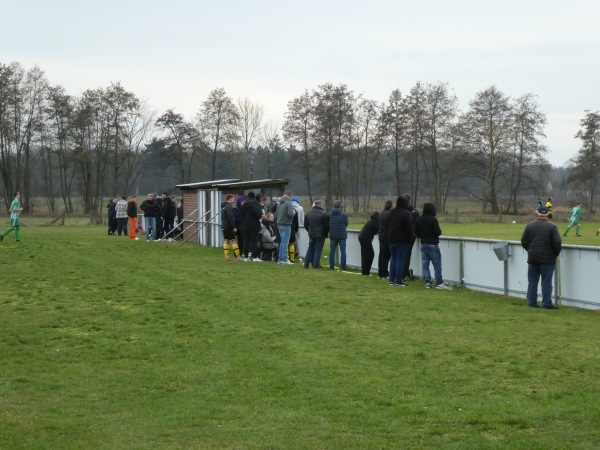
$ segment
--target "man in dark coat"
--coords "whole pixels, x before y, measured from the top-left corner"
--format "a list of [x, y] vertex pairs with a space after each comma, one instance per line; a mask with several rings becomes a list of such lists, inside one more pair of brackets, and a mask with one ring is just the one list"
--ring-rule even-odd
[[339, 246], [340, 252], [340, 266], [343, 271], [346, 267], [346, 249], [348, 218], [347, 214], [343, 212], [341, 208], [342, 204], [343, 203], [339, 200], [334, 201], [332, 210], [328, 213], [329, 219], [330, 253], [329, 258], [330, 269], [335, 269], [334, 260], [336, 248]]
[[309, 237], [309, 243], [303, 267], [308, 269], [311, 264], [314, 269], [320, 268], [320, 263], [321, 255], [325, 240], [329, 232], [329, 217], [323, 209], [323, 205], [320, 200], [316, 200], [313, 204], [313, 208], [305, 215], [304, 221], [304, 225]]
[[556, 259], [560, 253], [562, 248], [562, 243], [560, 234], [555, 224], [549, 221], [549, 209], [544, 206], [537, 208], [537, 216], [535, 220], [527, 224], [521, 238], [521, 245], [527, 251], [528, 255], [527, 261], [528, 265], [528, 281], [527, 298], [528, 306], [532, 308], [539, 308], [537, 302], [538, 284], [541, 277], [542, 297], [542, 308], [549, 309], [559, 309], [552, 304], [552, 279], [556, 263]]
[[423, 278], [425, 282], [425, 288], [432, 288], [432, 280], [429, 265], [432, 264], [434, 268], [434, 273], [436, 281], [436, 289], [447, 289], [450, 287], [443, 282], [442, 271], [442, 262], [441, 253], [439, 247], [439, 238], [442, 232], [437, 219], [435, 205], [431, 203], [425, 203], [423, 207], [423, 213], [416, 221], [414, 227], [415, 235], [420, 239], [421, 245], [421, 249]]
[[405, 197], [401, 196], [397, 198], [396, 208], [391, 209], [387, 219], [387, 237], [390, 247], [391, 258], [390, 263], [390, 286], [399, 286], [404, 287], [408, 286], [403, 282], [403, 271], [405, 255], [413, 239], [413, 227], [411, 214], [407, 209], [407, 203]]
[[378, 234], [379, 220], [379, 212], [373, 212], [370, 216], [370, 218], [360, 231], [358, 238], [361, 249], [361, 269], [362, 275], [369, 276], [371, 271], [372, 264], [374, 257], [374, 251], [372, 243], [374, 236]]
[[[259, 204], [255, 199], [255, 195], [253, 192], [249, 192], [241, 209], [241, 224], [243, 232], [243, 251], [244, 261], [262, 262], [256, 253], [258, 246], [258, 241], [261, 228], [262, 209]], [[252, 256], [254, 251], [255, 257]]]
[[384, 279], [389, 278], [389, 262], [391, 257], [389, 243], [387, 240], [387, 233], [386, 229], [387, 225], [387, 219], [389, 212], [392, 208], [393, 205], [391, 200], [386, 200], [384, 207], [379, 216], [379, 227], [378, 232], [379, 244], [378, 273], [379, 279]]

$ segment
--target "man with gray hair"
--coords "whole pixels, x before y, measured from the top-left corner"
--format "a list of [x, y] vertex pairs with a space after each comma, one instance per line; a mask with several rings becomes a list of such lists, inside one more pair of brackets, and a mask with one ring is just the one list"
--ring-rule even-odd
[[311, 263], [314, 270], [320, 268], [320, 260], [324, 243], [329, 231], [329, 220], [328, 216], [323, 209], [323, 205], [320, 200], [316, 200], [313, 204], [313, 208], [305, 215], [304, 221], [304, 225], [309, 237], [309, 243], [303, 267], [308, 269]]
[[296, 213], [293, 207], [292, 200], [293, 192], [289, 189], [280, 199], [275, 213], [276, 217], [276, 221], [280, 236], [279, 255], [278, 264], [293, 264], [288, 257], [288, 249], [291, 232], [292, 221]]

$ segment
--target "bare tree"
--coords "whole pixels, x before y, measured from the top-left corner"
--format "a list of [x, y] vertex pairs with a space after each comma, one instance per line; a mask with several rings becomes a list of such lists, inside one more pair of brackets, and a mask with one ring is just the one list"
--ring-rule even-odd
[[161, 155], [163, 167], [166, 168], [172, 164], [176, 164], [179, 170], [179, 178], [178, 182], [185, 183], [190, 181], [190, 169], [193, 163], [195, 148], [193, 142], [196, 131], [192, 124], [185, 121], [183, 115], [176, 113], [170, 108], [156, 120], [156, 125], [163, 133], [161, 137], [164, 148], [163, 154]]
[[575, 138], [582, 140], [582, 146], [576, 156], [572, 159], [568, 181], [576, 186], [585, 190], [590, 196], [590, 213], [594, 213], [594, 199], [600, 175], [600, 112], [586, 110], [584, 118], [580, 122], [581, 129], [577, 132]]
[[263, 107], [257, 103], [253, 103], [248, 97], [238, 100], [238, 131], [236, 134], [239, 136], [241, 145], [241, 157], [234, 160], [234, 166], [238, 168], [239, 175], [245, 176], [249, 173], [251, 181], [253, 177], [254, 160], [256, 156], [256, 143], [259, 137], [264, 113]]
[[493, 86], [476, 94], [475, 98], [469, 103], [470, 109], [463, 117], [462, 122], [465, 142], [473, 163], [474, 175], [484, 181], [483, 204], [484, 209], [489, 202], [493, 214], [499, 214], [498, 188], [497, 184], [506, 167], [509, 146], [512, 133], [512, 110], [509, 98]]
[[217, 158], [219, 153], [232, 146], [237, 139], [237, 126], [239, 118], [239, 114], [235, 105], [223, 88], [217, 88], [210, 92], [207, 99], [203, 102], [200, 110], [196, 117], [198, 126], [199, 134], [206, 146], [211, 157], [211, 175], [214, 180], [216, 178]]

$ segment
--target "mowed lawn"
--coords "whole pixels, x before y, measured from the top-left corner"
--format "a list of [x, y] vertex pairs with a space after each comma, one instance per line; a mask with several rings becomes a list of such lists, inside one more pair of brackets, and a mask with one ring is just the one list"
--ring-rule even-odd
[[377, 278], [326, 270], [310, 270], [267, 263], [224, 263], [222, 251], [189, 244], [182, 246], [105, 236], [105, 227], [24, 227], [19, 245], [11, 234], [0, 246], [0, 449], [82, 449], [213, 448], [242, 449], [523, 448], [600, 448], [600, 312], [564, 307], [557, 311], [529, 310], [523, 300], [459, 289], [451, 291], [426, 290], [419, 281], [406, 288], [393, 288]]

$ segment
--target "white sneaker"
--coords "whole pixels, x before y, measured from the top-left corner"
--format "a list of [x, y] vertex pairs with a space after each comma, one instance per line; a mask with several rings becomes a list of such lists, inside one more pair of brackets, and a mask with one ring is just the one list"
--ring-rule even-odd
[[248, 262], [250, 260], [248, 258], [244, 258], [243, 260], [244, 262]]
[[136, 241], [140, 239], [137, 237], [135, 237], [134, 240], [136, 240]]
[[444, 283], [438, 285], [437, 284], [436, 289], [444, 290], [448, 290], [449, 288], [449, 286]]
[[255, 258], [251, 261], [256, 262], [264, 262], [259, 258]]
[[280, 263], [283, 264], [290, 265], [294, 265], [294, 263], [288, 260], [287, 261]]

